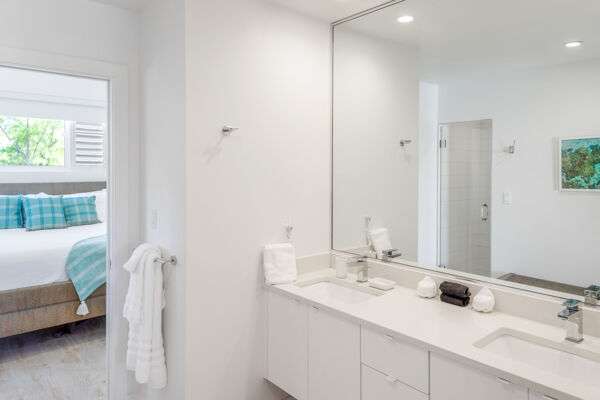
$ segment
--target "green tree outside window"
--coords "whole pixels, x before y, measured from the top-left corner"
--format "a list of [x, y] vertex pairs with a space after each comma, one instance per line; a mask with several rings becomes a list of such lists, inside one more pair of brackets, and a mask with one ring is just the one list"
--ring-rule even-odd
[[65, 121], [12, 117], [0, 117], [0, 165], [9, 166], [64, 166], [65, 156]]

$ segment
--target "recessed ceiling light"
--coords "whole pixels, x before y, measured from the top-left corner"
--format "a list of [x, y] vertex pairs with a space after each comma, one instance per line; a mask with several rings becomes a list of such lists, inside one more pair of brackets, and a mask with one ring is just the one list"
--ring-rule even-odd
[[575, 41], [571, 42], [568, 42], [564, 44], [565, 47], [570, 48], [580, 47], [583, 43], [582, 41]]
[[398, 18], [398, 22], [403, 23], [410, 23], [410, 22], [414, 21], [414, 17], [412, 16], [406, 15]]

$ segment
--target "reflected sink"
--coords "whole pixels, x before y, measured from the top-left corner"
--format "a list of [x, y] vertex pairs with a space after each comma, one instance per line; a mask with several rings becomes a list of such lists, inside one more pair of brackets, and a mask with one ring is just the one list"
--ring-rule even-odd
[[539, 369], [572, 379], [590, 386], [600, 387], [600, 354], [582, 348], [576, 344], [568, 342], [556, 342], [525, 333], [509, 329], [501, 329], [475, 343], [474, 346], [498, 355], [517, 361], [528, 364]]
[[357, 304], [377, 297], [384, 294], [384, 293], [376, 289], [373, 289], [348, 282], [327, 277], [301, 283], [297, 284], [301, 289], [303, 294], [327, 301], [335, 301], [350, 304]]

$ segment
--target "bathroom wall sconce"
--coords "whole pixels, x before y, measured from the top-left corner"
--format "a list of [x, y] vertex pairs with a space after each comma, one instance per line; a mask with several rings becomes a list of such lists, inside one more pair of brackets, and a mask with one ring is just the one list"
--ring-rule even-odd
[[401, 147], [405, 147], [413, 142], [411, 141], [413, 140], [407, 139], [402, 139], [404, 140], [400, 140], [400, 145]]
[[239, 129], [240, 128], [228, 125], [225, 125], [222, 129], [222, 133], [224, 136], [228, 136], [235, 131]]
[[515, 154], [516, 144], [516, 140], [514, 140], [512, 145], [509, 146], [507, 152], [510, 154]]

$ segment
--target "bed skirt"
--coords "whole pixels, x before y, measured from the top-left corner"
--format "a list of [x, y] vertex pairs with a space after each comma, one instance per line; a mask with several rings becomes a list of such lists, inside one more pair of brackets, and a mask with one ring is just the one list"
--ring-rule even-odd
[[4, 291], [0, 292], [0, 338], [16, 335], [37, 330], [61, 325], [106, 315], [106, 284], [98, 288], [85, 300], [90, 313], [84, 317], [76, 314], [80, 301], [71, 281]]

